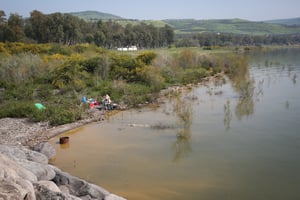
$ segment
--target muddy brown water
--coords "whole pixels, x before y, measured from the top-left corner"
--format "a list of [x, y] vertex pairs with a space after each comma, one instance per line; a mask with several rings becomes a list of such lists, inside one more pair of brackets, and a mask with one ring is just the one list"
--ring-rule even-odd
[[[205, 86], [196, 87], [184, 94], [179, 102], [174, 98], [167, 99], [166, 103], [157, 108], [144, 108], [121, 112], [111, 116], [104, 121], [87, 125], [54, 138], [50, 141], [55, 147], [58, 155], [51, 162], [65, 171], [99, 185], [112, 192], [131, 200], [148, 200], [153, 199], [176, 200], [187, 199], [191, 200], [208, 199], [250, 199], [300, 199], [299, 187], [300, 183], [300, 124], [300, 49], [283, 49], [267, 52], [259, 52], [251, 54], [247, 73], [240, 76], [249, 81], [228, 80], [222, 85], [212, 83]], [[60, 145], [58, 141], [60, 136], [69, 136], [69, 144]], [[182, 122], [182, 116], [190, 116], [187, 123]], [[178, 112], [178, 108], [186, 108]]]

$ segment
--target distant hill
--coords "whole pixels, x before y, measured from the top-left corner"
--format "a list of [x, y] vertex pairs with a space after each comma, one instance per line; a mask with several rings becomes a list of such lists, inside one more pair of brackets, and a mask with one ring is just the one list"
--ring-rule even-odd
[[80, 12], [74, 12], [68, 13], [74, 16], [76, 16], [87, 21], [93, 21], [104, 20], [115, 19], [121, 19], [123, 18], [112, 14], [106, 13], [95, 11], [84, 11]]
[[162, 27], [166, 25], [169, 25], [173, 27], [175, 31], [175, 34], [200, 33], [204, 32], [227, 33], [239, 34], [254, 35], [268, 35], [289, 34], [300, 33], [300, 26], [294, 26], [296, 25], [300, 25], [300, 18], [287, 19], [271, 20], [261, 22], [257, 22], [240, 19], [217, 19], [207, 20], [185, 19], [178, 19], [156, 20], [144, 20], [126, 19], [119, 16], [114, 15], [106, 13], [95, 11], [85, 11], [81, 12], [76, 12], [68, 13], [88, 21], [109, 20], [113, 20], [125, 27], [127, 23], [128, 24], [136, 25], [140, 23], [152, 24], [156, 27]]
[[260, 35], [270, 35], [287, 34], [300, 33], [300, 27], [290, 27], [280, 24], [269, 23], [263, 22], [256, 22], [240, 19], [229, 19], [207, 20], [183, 19], [171, 19], [167, 20], [162, 20], [172, 26], [177, 34], [194, 33], [208, 32], [225, 33], [243, 34]]
[[288, 26], [295, 25], [300, 25], [300, 17], [298, 18], [282, 19], [272, 20], [268, 20], [264, 22], [268, 23], [281, 24], [286, 25], [290, 25]]
[[74, 12], [68, 13], [74, 16], [78, 17], [87, 21], [109, 20], [113, 20], [118, 23], [122, 25], [122, 26], [126, 26], [126, 24], [130, 24], [135, 25], [142, 23], [151, 24], [155, 26], [156, 27], [162, 27], [168, 24], [160, 20], [143, 20], [129, 19], [123, 18], [119, 16], [113, 15], [112, 14], [95, 11], [83, 11], [81, 12]]

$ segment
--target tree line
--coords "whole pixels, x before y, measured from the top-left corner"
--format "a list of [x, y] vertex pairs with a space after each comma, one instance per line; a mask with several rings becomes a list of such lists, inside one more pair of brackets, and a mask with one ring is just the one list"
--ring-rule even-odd
[[105, 21], [100, 20], [95, 22], [88, 22], [69, 14], [58, 13], [46, 14], [36, 10], [32, 11], [29, 18], [23, 18], [17, 14], [11, 14], [7, 19], [5, 12], [0, 10], [0, 42], [16, 42], [39, 43], [57, 43], [71, 45], [81, 43], [93, 43], [99, 46], [107, 48], [125, 47], [135, 45], [141, 48], [153, 48], [170, 46], [174, 40], [174, 31], [170, 26], [166, 25], [163, 27], [156, 27], [150, 24], [142, 23], [137, 25], [127, 24], [125, 27], [111, 20]]
[[300, 33], [296, 34], [274, 35], [245, 35], [241, 34], [219, 33], [199, 33], [197, 34], [185, 34], [177, 35], [175, 41], [176, 39], [175, 47], [194, 47], [200, 46], [204, 47], [217, 46], [250, 46], [273, 45], [300, 45]]
[[174, 30], [171, 26], [167, 25], [163, 27], [156, 27], [151, 24], [141, 23], [134, 25], [129, 23], [124, 26], [115, 21], [111, 20], [86, 21], [75, 16], [61, 13], [45, 14], [39, 11], [35, 10], [30, 13], [30, 17], [24, 18], [17, 14], [11, 14], [7, 19], [5, 12], [0, 10], [0, 42], [14, 42], [37, 43], [56, 43], [70, 45], [82, 43], [90, 43], [102, 47], [111, 49], [119, 47], [137, 46], [140, 48], [150, 48], [169, 47], [174, 43], [176, 47], [187, 47], [198, 46], [202, 47], [219, 46], [249, 46], [272, 45], [300, 45], [300, 34], [272, 35], [252, 35], [225, 33], [213, 33], [177, 34], [175, 35]]

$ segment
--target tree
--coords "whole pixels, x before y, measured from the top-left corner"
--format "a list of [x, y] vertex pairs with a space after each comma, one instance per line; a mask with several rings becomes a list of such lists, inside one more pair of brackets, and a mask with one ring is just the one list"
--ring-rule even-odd
[[163, 42], [163, 46], [167, 46], [166, 45], [170, 46], [174, 41], [174, 30], [170, 27], [171, 26], [165, 25], [163, 29], [162, 27], [163, 38], [165, 38], [165, 41]]
[[0, 40], [1, 42], [5, 42], [8, 39], [10, 30], [9, 29], [8, 24], [7, 26], [7, 21], [5, 17], [6, 15], [4, 11], [2, 10], [0, 10]]
[[64, 21], [64, 17], [63, 14], [59, 13], [55, 13], [50, 15], [49, 14], [47, 22], [49, 29], [50, 34], [48, 40], [50, 41], [48, 42], [63, 43], [64, 33], [63, 25]]
[[49, 42], [49, 38], [48, 35], [50, 32], [49, 28], [47, 24], [47, 16], [40, 12], [36, 10], [35, 10], [30, 13], [30, 17], [27, 22], [25, 28], [25, 30], [26, 36], [35, 40], [39, 43], [45, 43]]
[[5, 12], [2, 10], [0, 10], [0, 25], [6, 23], [6, 17], [5, 19], [6, 15]]
[[69, 14], [65, 14], [64, 17], [63, 29], [64, 31], [64, 43], [68, 45], [76, 44], [76, 43], [80, 42], [81, 38], [80, 21], [80, 19]]
[[24, 23], [22, 17], [20, 15], [16, 14], [11, 14], [8, 20], [8, 27], [10, 31], [11, 34], [9, 38], [10, 38], [9, 41], [16, 42], [16, 41], [20, 41], [24, 40], [25, 36], [25, 34], [23, 30]]

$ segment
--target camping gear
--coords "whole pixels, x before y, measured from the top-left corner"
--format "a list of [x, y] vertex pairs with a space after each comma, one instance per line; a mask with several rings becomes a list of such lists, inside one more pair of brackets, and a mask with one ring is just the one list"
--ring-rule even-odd
[[35, 107], [40, 110], [43, 110], [47, 108], [42, 104], [40, 103], [35, 103]]

